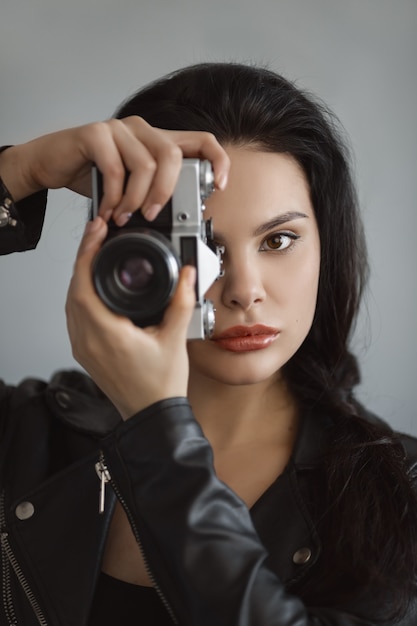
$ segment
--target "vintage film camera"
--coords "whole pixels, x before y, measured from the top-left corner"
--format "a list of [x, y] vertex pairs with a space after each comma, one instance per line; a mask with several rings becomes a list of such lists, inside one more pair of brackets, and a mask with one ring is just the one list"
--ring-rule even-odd
[[[214, 329], [214, 310], [212, 302], [204, 299], [204, 294], [221, 272], [221, 259], [222, 249], [213, 244], [211, 220], [203, 220], [204, 201], [213, 191], [213, 174], [210, 162], [197, 159], [184, 159], [174, 194], [153, 222], [146, 221], [140, 211], [135, 212], [125, 227], [118, 227], [110, 221], [108, 236], [97, 256], [93, 267], [93, 281], [98, 295], [111, 310], [129, 318], [138, 326], [143, 327], [160, 323], [178, 282], [180, 268], [184, 265], [194, 265], [197, 271], [196, 290], [196, 304], [188, 330], [188, 340], [209, 337]], [[102, 195], [102, 177], [97, 168], [93, 167], [92, 174], [93, 196], [93, 218], [97, 215]]]

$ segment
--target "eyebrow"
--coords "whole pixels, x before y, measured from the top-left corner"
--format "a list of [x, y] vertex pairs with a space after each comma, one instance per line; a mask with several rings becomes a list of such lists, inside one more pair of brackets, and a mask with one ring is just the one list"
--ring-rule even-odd
[[254, 236], [258, 236], [263, 234], [267, 232], [273, 228], [280, 226], [285, 223], [298, 219], [303, 218], [308, 218], [309, 216], [303, 213], [299, 212], [288, 212], [275, 217], [271, 219], [257, 227], [254, 232]]
[[[253, 235], [255, 237], [262, 235], [274, 228], [278, 227], [285, 223], [298, 219], [303, 218], [308, 218], [309, 216], [301, 212], [294, 211], [292, 212], [287, 212], [279, 215], [264, 223], [259, 226], [254, 230]], [[214, 231], [213, 235], [215, 240], [221, 242], [223, 239], [221, 232]]]

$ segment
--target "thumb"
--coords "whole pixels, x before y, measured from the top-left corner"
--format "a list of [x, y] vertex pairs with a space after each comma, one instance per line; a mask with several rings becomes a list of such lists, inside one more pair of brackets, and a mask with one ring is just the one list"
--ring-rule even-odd
[[192, 266], [184, 266], [181, 271], [179, 280], [176, 291], [172, 300], [166, 311], [162, 322], [161, 327], [163, 333], [175, 333], [176, 340], [180, 337], [186, 338], [188, 328], [195, 305], [195, 291], [196, 269]]
[[74, 265], [73, 275], [70, 283], [70, 287], [68, 292], [67, 303], [69, 297], [79, 294], [85, 294], [93, 292], [91, 273], [91, 264], [106, 236], [107, 230], [107, 226], [105, 222], [102, 218], [98, 217], [87, 223], [77, 254]]
[[107, 225], [101, 217], [96, 217], [93, 221], [89, 221], [87, 224], [77, 253], [76, 262], [82, 259], [88, 258], [92, 259], [98, 251], [105, 238], [107, 231]]

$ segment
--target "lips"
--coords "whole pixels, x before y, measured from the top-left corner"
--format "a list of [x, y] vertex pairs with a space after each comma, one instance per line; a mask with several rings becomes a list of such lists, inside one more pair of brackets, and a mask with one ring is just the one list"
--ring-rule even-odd
[[212, 337], [212, 341], [222, 348], [232, 352], [246, 352], [260, 350], [267, 348], [278, 337], [279, 333], [278, 329], [259, 324], [251, 326], [240, 325], [232, 327]]

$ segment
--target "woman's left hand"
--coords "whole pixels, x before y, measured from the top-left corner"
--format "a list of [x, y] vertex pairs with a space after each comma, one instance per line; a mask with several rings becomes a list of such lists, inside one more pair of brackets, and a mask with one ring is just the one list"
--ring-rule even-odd
[[169, 397], [186, 396], [188, 380], [188, 359], [186, 347], [187, 328], [195, 305], [195, 267], [185, 267], [181, 270], [180, 279], [174, 296], [160, 324], [144, 329], [136, 327], [129, 319], [116, 315], [105, 306], [96, 294], [92, 281], [92, 262], [106, 236], [108, 225], [99, 217], [88, 224], [78, 252], [66, 303], [67, 323], [74, 357], [86, 370], [119, 411], [124, 420], [151, 404]]

